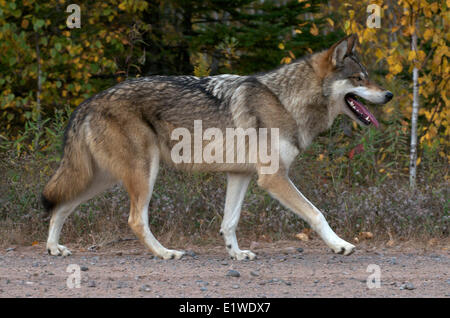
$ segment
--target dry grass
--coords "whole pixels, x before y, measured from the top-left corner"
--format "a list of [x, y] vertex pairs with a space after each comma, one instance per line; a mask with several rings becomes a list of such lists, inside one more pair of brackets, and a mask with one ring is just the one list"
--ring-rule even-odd
[[[347, 179], [317, 178], [322, 169], [313, 158], [304, 155], [292, 169], [291, 176], [300, 189], [325, 215], [331, 226], [343, 237], [350, 240], [363, 231], [371, 231], [377, 239], [387, 241], [391, 236], [404, 240], [423, 240], [448, 238], [448, 228], [449, 186], [444, 177], [447, 172], [441, 169], [441, 174], [434, 174], [432, 178], [419, 176], [419, 188], [413, 194], [409, 191], [406, 178], [385, 179], [380, 184], [348, 184]], [[157, 237], [166, 245], [179, 246], [186, 244], [203, 245], [220, 241], [218, 234], [222, 217], [225, 194], [225, 176], [221, 174], [214, 175], [201, 173], [187, 174], [164, 168], [160, 172], [150, 207], [150, 226]], [[28, 245], [35, 241], [42, 242], [46, 240], [49, 219], [43, 211], [39, 201], [41, 190], [55, 167], [55, 163], [50, 163], [41, 156], [31, 155], [19, 158], [8, 152], [2, 154], [1, 174], [4, 178], [0, 184], [0, 245]], [[127, 224], [129, 203], [127, 195], [119, 185], [81, 205], [65, 224], [62, 235], [62, 242], [69, 242], [86, 246], [106, 244], [119, 238], [135, 238]], [[256, 186], [253, 179], [246, 197], [238, 230], [239, 239], [268, 242], [291, 238], [307, 226], [304, 222], [287, 210]]]

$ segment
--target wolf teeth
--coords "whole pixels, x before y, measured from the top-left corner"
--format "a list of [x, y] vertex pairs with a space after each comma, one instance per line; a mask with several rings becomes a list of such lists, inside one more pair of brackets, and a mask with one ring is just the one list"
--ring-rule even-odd
[[[348, 101], [349, 104], [352, 108], [354, 110], [360, 115], [363, 115], [360, 110], [356, 107], [354, 102], [351, 100]], [[363, 118], [365, 119], [365, 120], [370, 123], [371, 121], [370, 122], [370, 117], [368, 116]]]

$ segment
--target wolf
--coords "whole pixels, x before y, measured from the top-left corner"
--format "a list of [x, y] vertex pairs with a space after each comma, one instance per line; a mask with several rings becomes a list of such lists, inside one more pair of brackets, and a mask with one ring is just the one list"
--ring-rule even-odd
[[[227, 174], [227, 185], [223, 219], [220, 229], [229, 255], [236, 260], [253, 259], [257, 256], [251, 250], [240, 250], [236, 236], [236, 231], [245, 194], [251, 178], [256, 175], [258, 185], [283, 205], [307, 222], [333, 252], [348, 255], [354, 252], [355, 246], [340, 238], [330, 227], [323, 215], [296, 187], [288, 177], [289, 167], [300, 152], [306, 148], [318, 134], [329, 129], [338, 114], [345, 114], [362, 126], [380, 125], [364, 103], [385, 104], [393, 98], [393, 94], [370, 81], [368, 72], [356, 54], [357, 35], [350, 35], [324, 50], [299, 59], [270, 71], [247, 76], [225, 74], [205, 77], [185, 76], [152, 76], [126, 80], [82, 102], [72, 113], [64, 135], [63, 157], [57, 169], [43, 190], [42, 199], [45, 208], [51, 215], [47, 244], [48, 254], [67, 256], [71, 254], [68, 248], [58, 243], [63, 223], [79, 204], [120, 182], [128, 193], [130, 201], [128, 224], [139, 239], [154, 255], [164, 259], [180, 259], [185, 252], [166, 248], [156, 239], [149, 228], [148, 209], [158, 172], [161, 163], [186, 171], [222, 172]], [[268, 164], [261, 161], [232, 163], [174, 161], [170, 151], [176, 144], [172, 134], [178, 127], [194, 132], [194, 121], [202, 120], [202, 129], [214, 128], [224, 132], [228, 128], [278, 129], [279, 166], [273, 174], [260, 172]], [[249, 148], [247, 140], [241, 148]]]

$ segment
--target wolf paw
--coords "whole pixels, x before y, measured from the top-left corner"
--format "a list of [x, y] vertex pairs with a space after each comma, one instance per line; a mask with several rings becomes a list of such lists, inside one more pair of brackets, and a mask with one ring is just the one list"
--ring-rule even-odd
[[253, 260], [256, 258], [256, 254], [255, 254], [249, 250], [240, 250], [236, 251], [230, 251], [230, 255], [232, 259], [239, 260]]
[[64, 257], [69, 256], [72, 254], [70, 250], [66, 247], [62, 245], [49, 245], [48, 244], [47, 249], [49, 255], [58, 256], [62, 256]]
[[333, 252], [337, 254], [341, 254], [346, 256], [350, 255], [355, 251], [356, 247], [348, 242], [342, 241], [342, 242], [332, 247]]
[[185, 251], [169, 250], [170, 249], [164, 251], [164, 252], [157, 256], [165, 260], [176, 259], [180, 259], [185, 255]]

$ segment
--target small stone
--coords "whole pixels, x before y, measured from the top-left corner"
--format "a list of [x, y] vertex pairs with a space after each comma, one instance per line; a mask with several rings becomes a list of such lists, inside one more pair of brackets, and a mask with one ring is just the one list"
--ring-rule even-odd
[[241, 287], [238, 285], [232, 285], [232, 288], [234, 289], [238, 289]]
[[121, 282], [120, 280], [117, 284], [117, 289], [126, 288], [128, 287], [128, 284], [125, 282]]
[[80, 269], [82, 271], [88, 271], [88, 267], [86, 266], [81, 266]]
[[250, 274], [251, 276], [258, 277], [259, 275], [260, 274], [254, 271], [251, 271]]
[[195, 252], [191, 251], [186, 251], [185, 254], [186, 256], [195, 257], [196, 257], [196, 256]]
[[140, 286], [142, 287], [138, 290], [142, 291], [147, 292], [151, 291], [151, 287], [149, 285], [145, 284], [146, 285]]
[[229, 270], [226, 275], [227, 276], [236, 277], [240, 277], [240, 273], [238, 271], [234, 270]]
[[6, 251], [7, 252], [13, 251], [17, 248], [13, 247], [9, 247], [11, 248], [7, 248]]
[[303, 248], [297, 248], [297, 250], [300, 254], [301, 253], [304, 251]]
[[414, 290], [415, 288], [415, 286], [411, 283], [408, 282], [408, 283], [403, 284], [400, 288], [400, 290]]
[[88, 283], [88, 287], [92, 288], [96, 287], [96, 282], [94, 281], [89, 281]]
[[203, 287], [200, 288], [200, 290], [204, 292], [208, 290], [207, 288], [203, 286]]
[[221, 264], [222, 265], [227, 266], [225, 265], [229, 265], [230, 264], [226, 261], [222, 261]]

